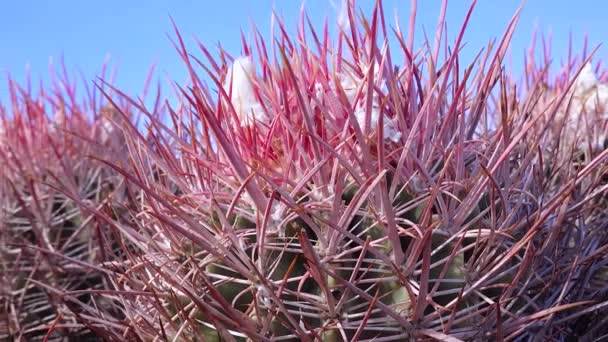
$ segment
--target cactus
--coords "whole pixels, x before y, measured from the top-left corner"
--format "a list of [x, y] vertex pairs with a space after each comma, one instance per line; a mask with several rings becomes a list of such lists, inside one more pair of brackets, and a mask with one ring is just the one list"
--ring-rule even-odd
[[[273, 41], [272, 50], [278, 52], [277, 60], [270, 60], [261, 36], [243, 46], [246, 56], [233, 59], [224, 51], [221, 59], [208, 61], [218, 94], [214, 99], [192, 71], [192, 87], [181, 94], [186, 114], [172, 114], [173, 127], [157, 125], [153, 135], [167, 138], [166, 150], [180, 150], [174, 155], [131, 149], [132, 159], [156, 162], [183, 193], [179, 197], [148, 179], [126, 174], [127, 180], [146, 194], [141, 215], [149, 218], [140, 234], [157, 235], [171, 241], [169, 249], [150, 243], [143, 251], [142, 269], [129, 273], [123, 289], [152, 290], [164, 298], [142, 296], [128, 303], [137, 333], [150, 340], [163, 331], [171, 338], [211, 338], [215, 340], [309, 340], [340, 341], [379, 339], [385, 341], [428, 338], [465, 340], [577, 334], [576, 318], [602, 299], [575, 290], [578, 277], [599, 274], [579, 262], [606, 240], [601, 228], [603, 219], [589, 211], [588, 225], [573, 213], [574, 208], [593, 210], [583, 199], [598, 200], [606, 193], [597, 180], [606, 170], [603, 161], [606, 153], [593, 153], [586, 168], [578, 168], [564, 155], [552, 160], [550, 140], [574, 133], [568, 128], [546, 129], [550, 123], [539, 119], [554, 107], [531, 96], [519, 102], [511, 79], [499, 68], [517, 15], [489, 67], [471, 65], [462, 76], [458, 71], [457, 52], [439, 58], [431, 50], [420, 56], [403, 44], [404, 54], [413, 58], [400, 68], [392, 66], [390, 51], [375, 44], [386, 39], [381, 6], [377, 6], [370, 18], [355, 18], [351, 3], [346, 10], [352, 32], [342, 31], [335, 46], [311, 28], [312, 42], [306, 42], [304, 28], [299, 26], [297, 43], [284, 34]], [[177, 32], [180, 54], [191, 67], [190, 55]], [[562, 170], [542, 178], [539, 168], [558, 168]], [[495, 105], [486, 95], [496, 88], [501, 95]], [[556, 85], [553, 99], [568, 93]], [[132, 147], [143, 143], [132, 134]], [[459, 51], [460, 35], [451, 51]], [[564, 244], [569, 240], [579, 246], [575, 249]], [[528, 84], [541, 87], [539, 78]], [[406, 41], [397, 30], [397, 40]]]
[[[89, 283], [79, 292], [40, 273], [18, 276], [49, 292], [80, 325], [108, 340], [281, 341], [343, 341], [592, 339], [607, 333], [603, 316], [608, 312], [605, 290], [608, 280], [605, 262], [608, 149], [600, 144], [608, 122], [603, 115], [605, 81], [592, 76], [587, 52], [554, 79], [548, 78], [547, 65], [528, 58], [524, 93], [519, 93], [515, 79], [501, 68], [519, 13], [513, 17], [499, 46], [491, 46], [475, 61], [463, 61], [459, 53], [473, 8], [468, 12], [459, 35], [449, 48], [442, 46], [442, 25], [437, 33], [436, 45], [413, 50], [413, 32], [406, 38], [398, 27], [389, 34], [382, 5], [378, 2], [370, 16], [357, 16], [353, 1], [346, 1], [337, 40], [301, 24], [293, 39], [279, 20], [280, 33], [269, 45], [256, 33], [250, 43], [243, 39], [243, 56], [234, 58], [222, 50], [217, 59], [202, 45], [206, 63], [192, 57], [176, 28], [176, 46], [190, 73], [192, 83], [178, 89], [179, 106], [167, 107], [164, 118], [123, 93], [105, 94], [115, 109], [109, 128], [120, 128], [119, 142], [107, 137], [100, 140], [124, 151], [119, 158], [106, 145], [77, 178], [90, 185], [96, 169], [110, 178], [112, 203], [97, 209], [92, 207], [106, 196], [86, 200], [63, 183], [51, 183], [69, 198], [45, 212], [70, 219], [71, 225], [84, 225], [89, 217], [110, 230], [101, 235], [112, 240], [111, 257], [80, 260], [105, 278], [102, 293]], [[6, 174], [14, 199], [29, 186], [13, 169]], [[605, 128], [580, 131], [567, 120], [572, 117]], [[598, 101], [568, 102], [595, 87]], [[211, 75], [211, 85], [203, 83], [193, 67], [196, 61]], [[131, 110], [146, 117], [146, 130], [129, 121]], [[98, 245], [90, 250], [102, 254], [110, 245], [84, 237], [80, 241]], [[388, 39], [395, 39], [405, 62], [395, 67], [394, 48]], [[6, 202], [13, 218], [25, 207], [14, 200]], [[88, 299], [74, 302], [65, 293], [90, 293]], [[10, 218], [11, 231], [19, 230], [19, 219]], [[31, 244], [46, 241], [33, 230]], [[107, 308], [90, 310], [103, 299]], [[46, 183], [37, 172], [36, 187]], [[49, 245], [35, 250], [49, 254]], [[36, 164], [45, 163], [40, 151]], [[39, 327], [50, 321], [37, 320]]]
[[[95, 309], [97, 314], [120, 317], [119, 303], [112, 299], [94, 295], [97, 291], [111, 289], [108, 272], [97, 265], [105, 259], [113, 259], [122, 253], [106, 230], [108, 225], [83, 208], [84, 204], [95, 208], [112, 210], [112, 203], [119, 203], [115, 210], [127, 202], [111, 196], [117, 196], [124, 181], [111, 169], [90, 160], [90, 154], [121, 156], [116, 144], [105, 144], [102, 149], [99, 128], [102, 117], [89, 121], [90, 109], [77, 106], [69, 107], [62, 96], [54, 97], [43, 93], [37, 98], [27, 94], [15, 84], [11, 83], [12, 93], [22, 92], [22, 97], [14, 97], [12, 118], [8, 120], [3, 109], [3, 126], [7, 127], [0, 146], [1, 179], [0, 192], [2, 200], [0, 265], [2, 269], [0, 311], [7, 314], [2, 319], [6, 323], [0, 333], [0, 340], [59, 341], [69, 337], [85, 340], [98, 339], [97, 334], [84, 321], [82, 314], [87, 315], [80, 305]], [[50, 103], [59, 113], [53, 118], [45, 114], [44, 107]]]

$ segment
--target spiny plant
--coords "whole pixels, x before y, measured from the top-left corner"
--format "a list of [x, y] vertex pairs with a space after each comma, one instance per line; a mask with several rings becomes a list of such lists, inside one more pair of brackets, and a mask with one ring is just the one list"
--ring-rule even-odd
[[[568, 92], [587, 59], [567, 64], [564, 83], [552, 83], [552, 93], [541, 102], [546, 86], [532, 69], [523, 95], [501, 66], [519, 15], [511, 20], [503, 37], [463, 68], [459, 55], [472, 6], [452, 47], [442, 46], [443, 26], [437, 31], [434, 46], [427, 42], [418, 50], [413, 50], [414, 19], [406, 38], [397, 22], [392, 35], [405, 59], [401, 66], [395, 66], [382, 5], [377, 3], [370, 18], [355, 15], [355, 5], [349, 1], [346, 10], [348, 21], [333, 44], [326, 24], [320, 35], [303, 15], [294, 40], [279, 20], [280, 32], [269, 46], [256, 30], [252, 42], [243, 41], [243, 57], [235, 58], [221, 50], [217, 59], [202, 45], [206, 63], [188, 53], [178, 31], [176, 46], [190, 73], [191, 85], [180, 88], [182, 103], [170, 111], [167, 122], [149, 118], [152, 139], [144, 140], [132, 124], [126, 131], [133, 174], [107, 160], [143, 197], [135, 223], [115, 223], [140, 250], [111, 265], [122, 274], [114, 284], [134, 333], [142, 339], [384, 341], [412, 339], [468, 340], [587, 337], [603, 334], [597, 312], [606, 312], [605, 230], [606, 150], [594, 151], [582, 166], [558, 144], [561, 138], [574, 135], [577, 141], [593, 141], [598, 131], [583, 135], [559, 122], [563, 105], [573, 97]], [[202, 68], [212, 81], [216, 95], [196, 72]], [[593, 118], [597, 113], [581, 112], [580, 117]], [[143, 114], [148, 110], [132, 100]]]
[[[115, 300], [120, 314], [110, 317], [81, 302], [80, 322], [108, 340], [280, 341], [525, 340], [593, 339], [607, 334], [605, 320], [608, 313], [606, 247], [607, 148], [597, 145], [606, 129], [604, 75], [590, 87], [579, 88], [588, 79], [590, 58], [586, 53], [568, 60], [563, 72], [550, 78], [550, 58], [539, 61], [528, 55], [523, 85], [501, 67], [519, 14], [514, 15], [503, 37], [479, 53], [473, 61], [462, 61], [463, 36], [473, 11], [474, 1], [452, 46], [444, 44], [445, 0], [434, 41], [414, 50], [415, 15], [411, 16], [407, 37], [398, 23], [389, 28], [379, 1], [370, 16], [357, 15], [354, 2], [345, 2], [345, 20], [335, 41], [330, 38], [327, 23], [319, 33], [304, 14], [293, 38], [279, 19], [279, 33], [269, 46], [255, 28], [252, 41], [243, 40], [243, 56], [235, 58], [221, 49], [217, 57], [199, 43], [205, 62], [189, 53], [177, 29], [175, 45], [191, 75], [190, 85], [177, 87], [180, 103], [167, 109], [165, 121], [138, 101], [115, 89], [108, 101], [118, 98], [127, 104], [117, 108], [128, 154], [126, 163], [106, 155], [96, 158], [123, 177], [127, 194], [136, 200], [124, 206], [125, 216], [114, 216], [80, 199], [79, 208], [102, 222], [119, 235], [121, 253], [89, 267], [106, 271], [108, 291], [79, 290], [95, 299]], [[146, 135], [129, 117], [126, 107], [147, 116]], [[61, 301], [73, 300], [73, 293], [49, 283]], [[583, 130], [571, 125], [571, 118], [594, 129]], [[594, 101], [576, 99], [586, 92], [594, 93]], [[405, 60], [395, 67], [395, 49]], [[212, 84], [201, 81], [204, 72]]]
[[[70, 83], [65, 74], [53, 83], [50, 90], [42, 88], [36, 96], [30, 87], [22, 88], [9, 79], [11, 106], [10, 116], [5, 106], [1, 110], [2, 134], [0, 148], [0, 194], [2, 209], [0, 236], [0, 264], [2, 268], [0, 304], [2, 315], [2, 326], [0, 340], [55, 341], [64, 340], [69, 337], [81, 340], [96, 338], [96, 334], [84, 324], [90, 317], [119, 316], [121, 311], [114, 308], [119, 304], [111, 300], [97, 301], [87, 291], [108, 290], [108, 271], [97, 266], [104, 261], [121, 258], [122, 248], [117, 244], [120, 239], [108, 229], [108, 224], [82, 208], [83, 203], [106, 212], [114, 219], [121, 217], [120, 209], [129, 203], [125, 197], [124, 181], [110, 168], [92, 160], [90, 156], [110, 158], [118, 162], [122, 158], [126, 160], [126, 151], [120, 141], [122, 134], [110, 124], [115, 106], [106, 103], [98, 90], [90, 91], [88, 101], [78, 103], [75, 94], [75, 84]], [[122, 112], [129, 113], [129, 108], [123, 107]]]

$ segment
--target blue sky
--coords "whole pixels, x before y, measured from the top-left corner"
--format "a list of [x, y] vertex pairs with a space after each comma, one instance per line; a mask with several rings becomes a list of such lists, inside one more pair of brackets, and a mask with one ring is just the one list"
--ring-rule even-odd
[[[4, 2], [0, 14], [0, 101], [7, 101], [6, 71], [19, 82], [25, 81], [26, 65], [30, 68], [32, 80], [49, 82], [49, 63], [51, 56], [57, 65], [62, 56], [70, 73], [75, 76], [80, 69], [88, 79], [93, 79], [106, 58], [110, 57], [111, 65], [117, 67], [116, 85], [130, 94], [138, 94], [153, 62], [157, 63], [155, 78], [168, 76], [174, 80], [182, 83], [186, 78], [185, 69], [167, 36], [174, 37], [169, 16], [174, 18], [191, 51], [202, 58], [193, 39], [194, 36], [213, 50], [218, 41], [232, 55], [240, 54], [240, 31], [251, 32], [251, 19], [255, 22], [261, 32], [268, 37], [270, 32], [270, 20], [273, 7], [282, 16], [290, 29], [295, 27], [302, 2], [298, 0], [222, 0], [218, 1], [192, 0], [127, 0], [84, 1], [80, 0], [15, 0]], [[608, 27], [605, 23], [608, 4], [600, 0], [529, 0], [525, 7], [512, 45], [513, 61], [516, 70], [521, 61], [524, 50], [530, 42], [533, 29], [536, 24], [544, 32], [553, 31], [553, 56], [558, 64], [567, 57], [568, 35], [572, 31], [576, 49], [581, 48], [584, 34], [588, 32], [590, 46], [594, 46], [608, 38]], [[472, 56], [492, 38], [499, 37], [521, 2], [517, 0], [479, 0], [464, 39], [468, 44], [465, 56]], [[418, 0], [417, 38], [422, 38], [422, 27], [430, 34], [435, 31], [441, 0]], [[328, 0], [307, 0], [305, 6], [314, 24], [320, 29], [326, 16], [335, 22], [337, 11]], [[449, 3], [447, 19], [452, 41], [462, 21], [471, 1], [453, 0]], [[384, 5], [390, 24], [394, 23], [394, 8], [398, 12], [402, 29], [407, 28], [411, 1], [384, 0]], [[374, 1], [360, 0], [356, 4], [368, 12]], [[606, 46], [599, 50], [599, 57], [606, 57]]]

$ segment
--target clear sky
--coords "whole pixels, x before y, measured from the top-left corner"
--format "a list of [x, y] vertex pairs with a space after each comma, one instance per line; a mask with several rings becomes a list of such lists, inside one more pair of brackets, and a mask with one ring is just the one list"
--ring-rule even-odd
[[[157, 63], [155, 78], [167, 76], [181, 83], [186, 77], [185, 69], [167, 36], [173, 37], [170, 15], [174, 18], [191, 51], [200, 57], [193, 36], [212, 49], [219, 42], [233, 55], [240, 54], [240, 31], [251, 32], [251, 19], [265, 36], [269, 37], [272, 8], [284, 17], [287, 27], [293, 30], [299, 16], [301, 0], [121, 0], [90, 1], [86, 0], [3, 0], [0, 18], [0, 101], [5, 101], [7, 96], [6, 71], [21, 83], [25, 80], [26, 64], [30, 67], [32, 79], [48, 82], [50, 56], [57, 62], [63, 55], [69, 72], [75, 76], [80, 69], [88, 79], [93, 79], [108, 55], [118, 71], [116, 85], [132, 94], [138, 93], [153, 62]], [[541, 31], [553, 33], [553, 57], [558, 64], [567, 57], [568, 33], [572, 32], [576, 48], [581, 48], [584, 34], [588, 32], [590, 45], [594, 46], [608, 39], [608, 25], [606, 21], [608, 2], [601, 0], [527, 0], [512, 46], [514, 68], [521, 63], [524, 50], [530, 42], [535, 24]], [[521, 0], [479, 0], [465, 38], [468, 56], [472, 56], [492, 38], [499, 37], [520, 4]], [[422, 27], [430, 34], [435, 31], [441, 0], [418, 0], [417, 39], [422, 38]], [[337, 11], [328, 0], [307, 0], [305, 7], [315, 25], [321, 30], [325, 17], [329, 17], [330, 23], [335, 22]], [[447, 22], [452, 41], [470, 4], [470, 0], [451, 0], [448, 7]], [[394, 23], [393, 8], [397, 11], [402, 28], [406, 30], [409, 17], [410, 0], [384, 0], [385, 12], [390, 19], [390, 24]], [[368, 12], [374, 2], [369, 0], [359, 0], [356, 5]], [[601, 47], [598, 57], [606, 58], [606, 47]]]

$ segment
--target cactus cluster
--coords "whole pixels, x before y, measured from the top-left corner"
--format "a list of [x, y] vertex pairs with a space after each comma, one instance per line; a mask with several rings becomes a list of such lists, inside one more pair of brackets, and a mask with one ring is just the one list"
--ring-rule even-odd
[[[91, 121], [87, 116], [91, 112], [110, 113], [110, 106], [100, 109], [89, 109], [67, 103], [65, 94], [52, 97], [44, 93], [37, 99], [25, 96], [19, 101], [16, 94], [24, 90], [12, 82], [10, 89], [14, 98], [12, 118], [3, 111], [2, 123], [5, 128], [0, 147], [0, 184], [2, 207], [0, 238], [0, 265], [1, 269], [0, 310], [2, 317], [0, 340], [30, 341], [43, 340], [61, 340], [63, 335], [83, 340], [97, 336], [82, 323], [82, 305], [103, 306], [115, 317], [121, 314], [113, 301], [95, 301], [90, 291], [109, 289], [107, 271], [97, 265], [107, 259], [112, 259], [123, 254], [107, 230], [108, 225], [93, 214], [84, 210], [84, 204], [103, 210], [112, 207], [112, 197], [116, 197], [124, 183], [115, 171], [91, 160], [90, 155], [109, 158], [126, 158], [127, 150], [118, 145], [119, 134], [104, 121], [105, 113]], [[74, 301], [65, 296], [72, 292]], [[112, 137], [104, 143], [104, 136]], [[50, 112], [57, 113], [52, 117], [46, 113]]]
[[[2, 107], [0, 161], [8, 166], [0, 171], [3, 215], [0, 233], [2, 277], [0, 339], [65, 339], [72, 336], [113, 341], [271, 341], [540, 340], [593, 339], [608, 334], [608, 265], [605, 260], [608, 243], [607, 87], [601, 64], [584, 50], [555, 76], [549, 77], [549, 62], [528, 58], [523, 85], [501, 67], [519, 14], [515, 14], [498, 45], [491, 45], [470, 62], [459, 56], [472, 5], [453, 44], [444, 47], [441, 24], [435, 44], [414, 48], [414, 19], [406, 36], [397, 23], [391, 30], [379, 1], [370, 16], [357, 15], [354, 2], [346, 1], [341, 29], [335, 39], [307, 24], [305, 15], [292, 38], [279, 20], [279, 32], [269, 45], [259, 33], [244, 41], [240, 57], [221, 50], [217, 58], [202, 45], [205, 63], [188, 51], [177, 28], [174, 43], [190, 74], [190, 84], [176, 88], [179, 104], [149, 107], [103, 81], [86, 106], [75, 103], [73, 92], [32, 97], [12, 83], [12, 116]], [[211, 82], [202, 82], [201, 66]], [[398, 63], [394, 49], [405, 57]]]

